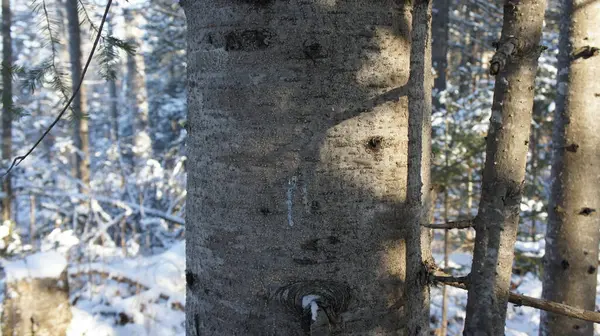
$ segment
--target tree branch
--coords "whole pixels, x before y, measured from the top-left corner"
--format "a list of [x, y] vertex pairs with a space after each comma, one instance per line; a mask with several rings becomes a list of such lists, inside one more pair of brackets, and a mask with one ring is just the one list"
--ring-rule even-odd
[[[530, 307], [561, 315], [600, 324], [600, 313], [579, 308], [560, 303], [509, 292], [509, 297], [508, 301], [516, 305]], [[438, 271], [433, 278], [435, 282], [442, 283], [454, 287], [468, 290], [468, 277], [454, 277]]]
[[473, 227], [473, 219], [467, 219], [465, 220], [461, 220], [438, 224], [432, 223], [434, 224], [424, 224], [421, 226], [433, 229], [447, 229], [445, 230], [454, 229], [464, 229]]
[[490, 62], [490, 75], [496, 75], [503, 69], [510, 59], [517, 51], [517, 38], [509, 38], [504, 41], [499, 42], [497, 50]]

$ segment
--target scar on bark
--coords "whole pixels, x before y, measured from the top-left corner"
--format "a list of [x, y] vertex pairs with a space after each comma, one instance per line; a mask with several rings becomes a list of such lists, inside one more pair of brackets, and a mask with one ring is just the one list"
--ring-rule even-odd
[[581, 209], [581, 211], [577, 214], [585, 216], [589, 216], [593, 213], [596, 212], [596, 209], [591, 208], [587, 207], [585, 207]]
[[575, 153], [578, 151], [579, 145], [574, 143], [564, 147], [567, 151]]
[[291, 312], [300, 317], [302, 329], [309, 333], [315, 327], [323, 322], [329, 326], [329, 329], [338, 330], [342, 327], [341, 314], [347, 310], [352, 298], [352, 292], [349, 286], [344, 283], [326, 280], [308, 280], [294, 282], [277, 289], [273, 295], [273, 299], [277, 300], [281, 304], [287, 307]]
[[600, 48], [589, 46], [584, 46], [579, 48], [572, 53], [572, 59], [575, 60], [582, 58], [584, 59], [588, 59], [592, 57], [597, 56], [600, 54]]
[[372, 137], [371, 137], [367, 140], [366, 145], [367, 150], [374, 152], [377, 152], [381, 150], [383, 146], [383, 137], [379, 136], [374, 136]]

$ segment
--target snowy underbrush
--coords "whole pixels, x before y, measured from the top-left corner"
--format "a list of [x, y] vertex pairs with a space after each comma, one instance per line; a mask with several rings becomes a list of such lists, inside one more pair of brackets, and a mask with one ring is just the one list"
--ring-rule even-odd
[[46, 277], [55, 269], [60, 274], [65, 268], [65, 264], [51, 263], [47, 256], [57, 256], [51, 260], [57, 259], [68, 260], [67, 266], [72, 317], [67, 336], [118, 336], [185, 335], [185, 275], [185, 241], [177, 241], [159, 253], [147, 255], [123, 256], [123, 248], [114, 246], [110, 247], [91, 244], [82, 244], [72, 231], [55, 229], [41, 242], [41, 252], [30, 254], [26, 259], [3, 260], [4, 269], [14, 278], [23, 275], [27, 277]]
[[106, 262], [100, 257], [93, 261], [78, 263], [71, 263], [69, 269], [73, 318], [68, 334], [69, 336], [90, 335], [104, 336], [131, 335], [185, 335], [185, 315], [184, 311], [185, 299], [185, 242], [179, 241], [162, 253], [143, 257], [119, 258]]

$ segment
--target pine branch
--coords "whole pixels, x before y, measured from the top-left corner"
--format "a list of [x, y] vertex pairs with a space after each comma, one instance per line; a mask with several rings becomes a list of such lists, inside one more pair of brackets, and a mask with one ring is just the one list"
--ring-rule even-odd
[[112, 1], [113, 0], [108, 0], [99, 28], [99, 31], [95, 39], [88, 58], [82, 72], [81, 79], [64, 107], [55, 119], [31, 148], [27, 152], [25, 155], [17, 156], [13, 161], [11, 165], [5, 173], [0, 177], [2, 178], [6, 177], [11, 172], [13, 168], [17, 166], [30, 155], [33, 151], [49, 133], [56, 124], [58, 123], [69, 108], [72, 102], [80, 90], [84, 79], [100, 39], [102, 29], [106, 21]]
[[78, 1], [80, 5], [78, 12], [81, 14], [83, 14], [83, 18], [88, 22], [93, 30], [97, 33], [99, 33], [99, 31], [98, 27], [94, 24], [89, 15], [85, 6], [85, 5], [82, 0], [78, 0]]

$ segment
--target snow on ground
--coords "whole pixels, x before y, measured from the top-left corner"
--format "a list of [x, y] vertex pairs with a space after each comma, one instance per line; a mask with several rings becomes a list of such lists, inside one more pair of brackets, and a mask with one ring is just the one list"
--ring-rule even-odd
[[[148, 336], [176, 336], [185, 335], [185, 315], [184, 311], [185, 297], [185, 244], [182, 240], [163, 252], [155, 255], [123, 258], [121, 248], [113, 247], [87, 246], [87, 254], [95, 255], [95, 261], [70, 261], [69, 266], [73, 320], [68, 331], [68, 336], [127, 336], [131, 335]], [[66, 267], [65, 252], [80, 242], [70, 231], [55, 230], [42, 243], [42, 252], [28, 256], [25, 261], [3, 262], [6, 271], [14, 277], [33, 276], [52, 276]], [[539, 311], [532, 308], [509, 304], [507, 315], [506, 336], [533, 336], [538, 334]], [[448, 286], [448, 335], [461, 335], [467, 299], [466, 291]], [[519, 284], [514, 292], [540, 298], [542, 289], [541, 280], [531, 272], [521, 276], [513, 275], [513, 282]], [[449, 265], [455, 275], [466, 275], [470, 270], [472, 254], [456, 251], [449, 256]], [[431, 327], [437, 329], [441, 320], [442, 290], [440, 286], [432, 288]], [[544, 246], [542, 242], [517, 242], [516, 249], [533, 257], [541, 257]], [[435, 254], [436, 262], [443, 267], [443, 255]], [[600, 335], [600, 328], [596, 327], [596, 335]], [[600, 307], [600, 298], [597, 298], [597, 308]]]
[[69, 267], [72, 283], [82, 283], [81, 289], [72, 294], [72, 300], [76, 302], [72, 309], [73, 317], [67, 336], [127, 336], [131, 335], [148, 336], [185, 335], [185, 315], [184, 311], [185, 297], [185, 242], [178, 242], [169, 249], [154, 256], [115, 259], [108, 263], [101, 262], [83, 263]]
[[14, 261], [3, 261], [2, 264], [6, 273], [6, 279], [9, 281], [17, 281], [26, 278], [58, 278], [67, 266], [67, 261], [61, 253], [54, 251], [49, 251], [32, 254], [26, 257], [26, 258]]

